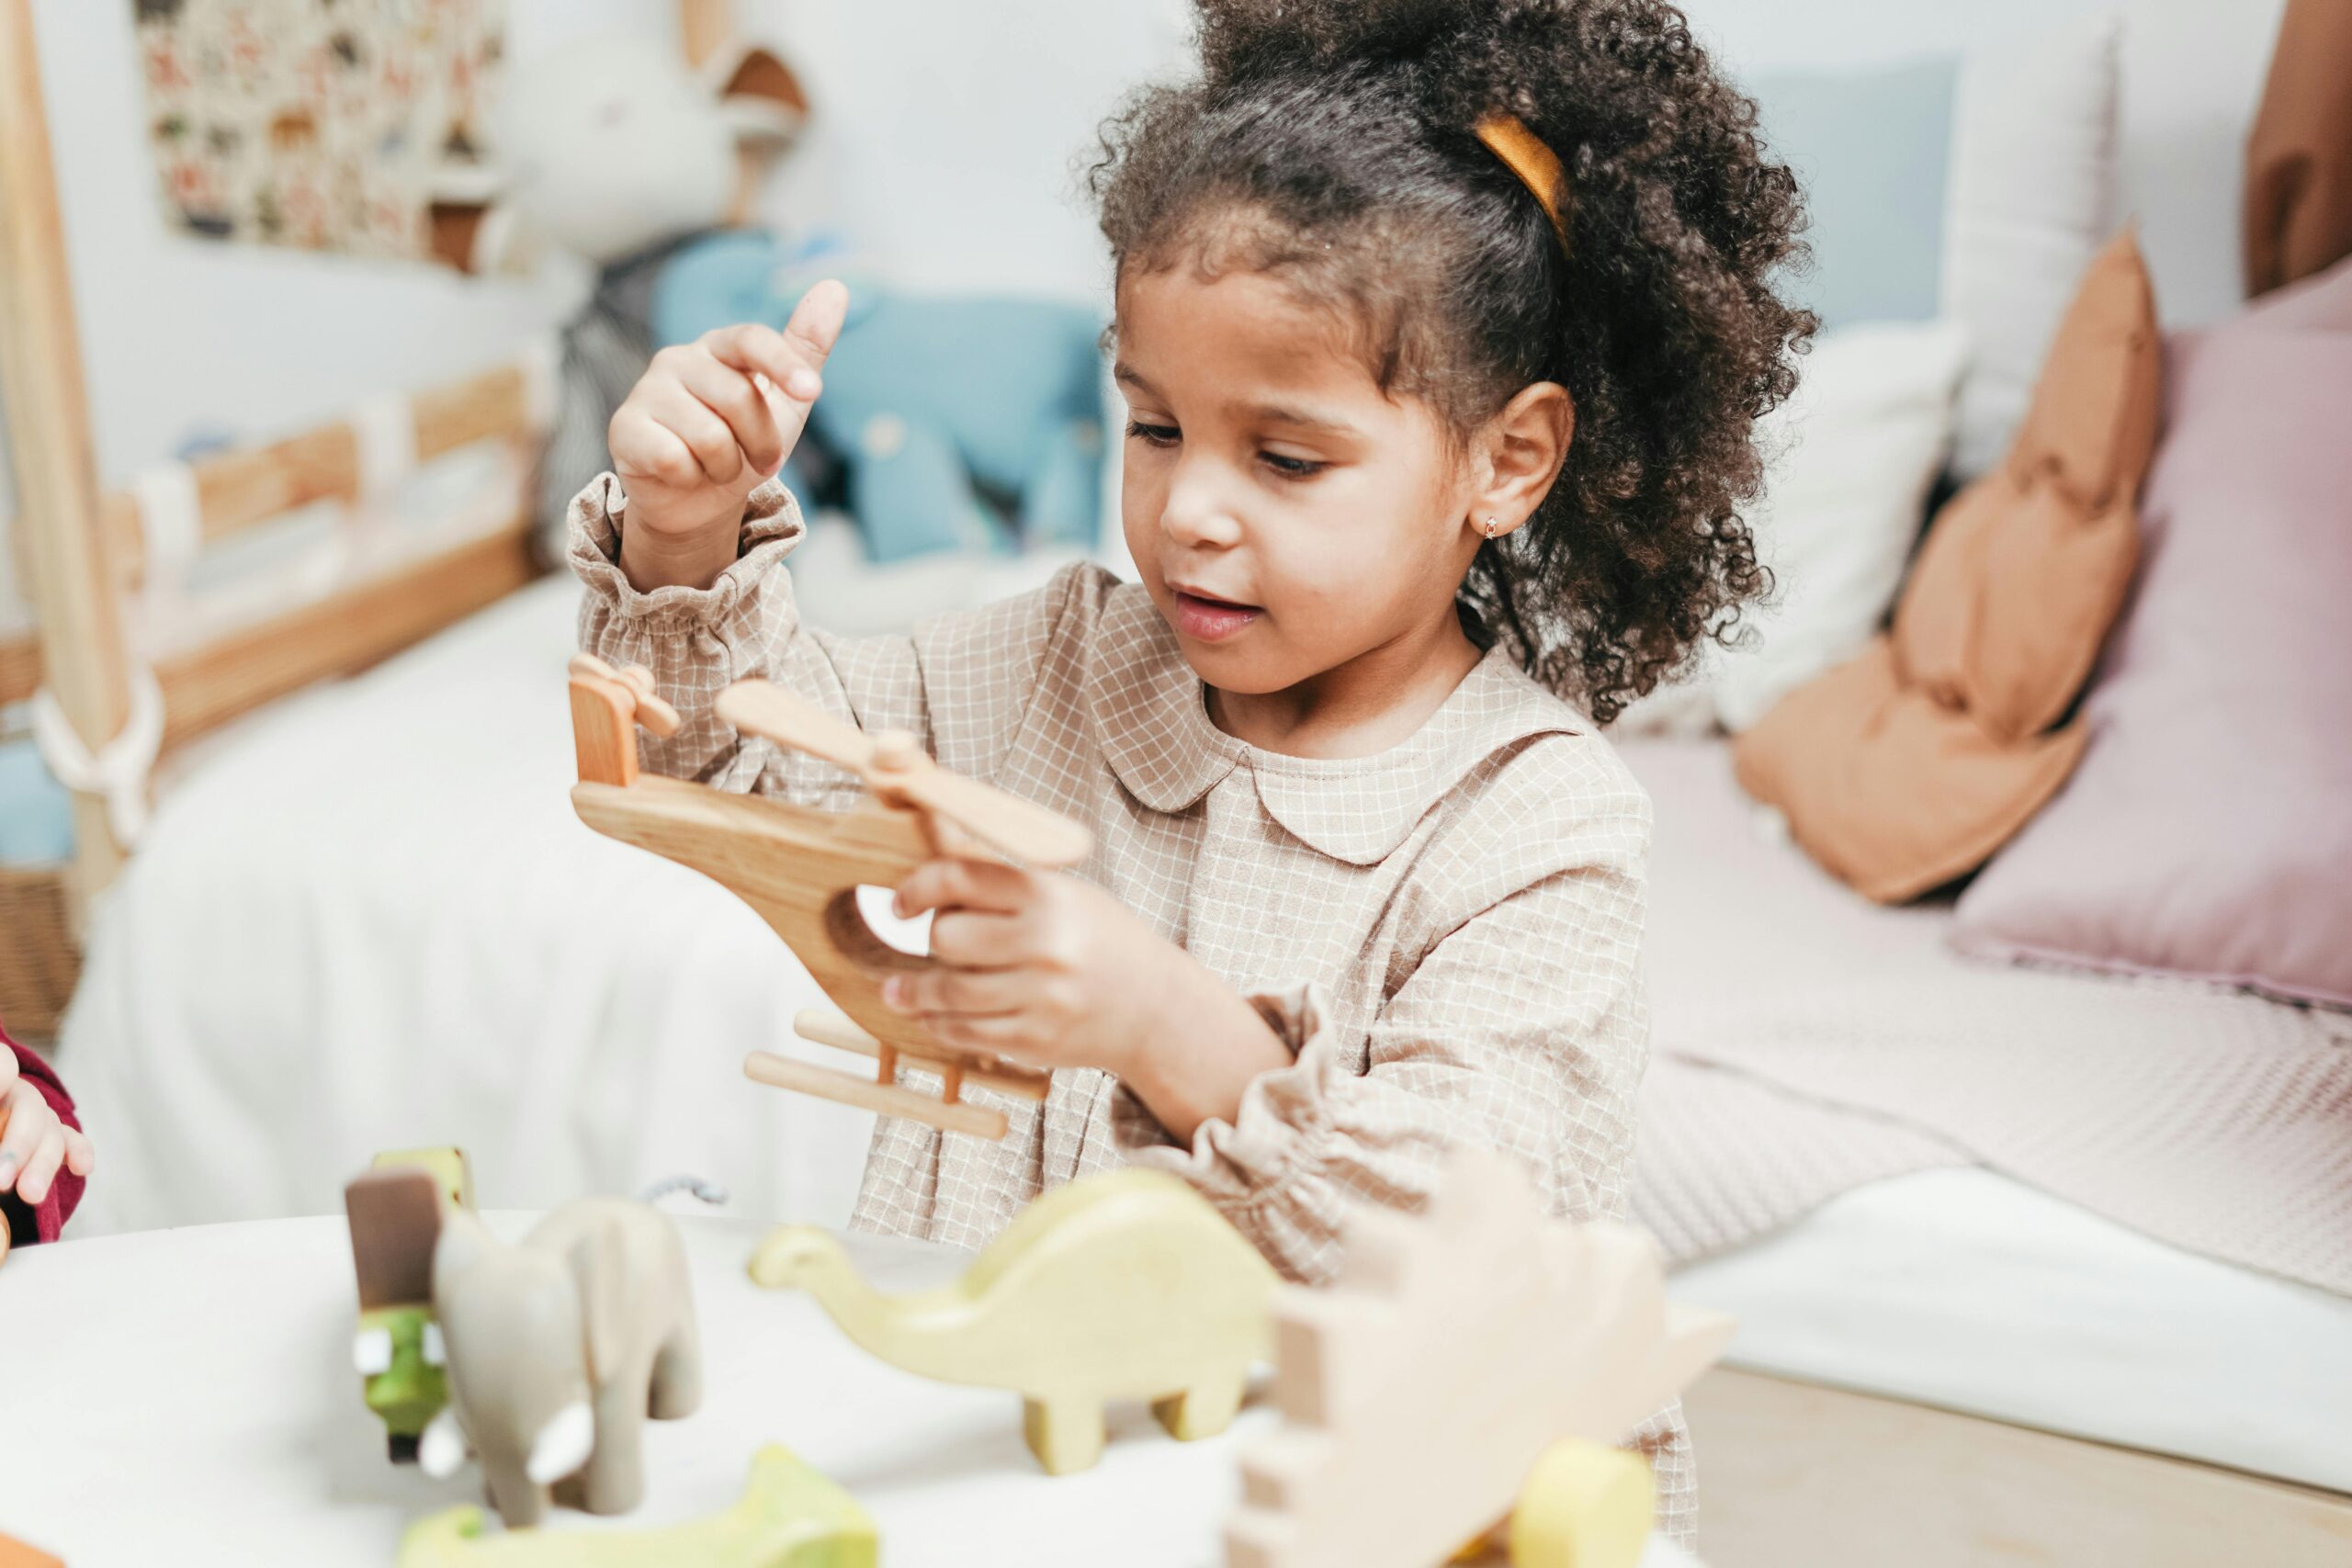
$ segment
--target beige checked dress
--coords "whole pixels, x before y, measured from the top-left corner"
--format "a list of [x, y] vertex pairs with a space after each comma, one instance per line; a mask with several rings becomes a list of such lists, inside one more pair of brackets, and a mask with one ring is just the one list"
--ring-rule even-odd
[[[684, 722], [673, 739], [643, 738], [645, 766], [671, 776], [844, 809], [859, 797], [855, 778], [812, 757], [735, 734], [712, 710], [725, 684], [756, 675], [787, 686], [866, 728], [910, 730], [945, 765], [1057, 809], [1091, 829], [1098, 847], [1079, 870], [1249, 998], [1295, 1054], [1294, 1064], [1256, 1079], [1231, 1122], [1211, 1120], [1182, 1147], [1107, 1073], [1060, 1071], [1043, 1106], [967, 1088], [1010, 1118], [1008, 1136], [990, 1143], [888, 1117], [876, 1123], [855, 1212], [858, 1225], [970, 1247], [987, 1242], [1043, 1189], [1128, 1161], [1168, 1168], [1188, 1179], [1287, 1276], [1315, 1283], [1337, 1271], [1341, 1213], [1351, 1201], [1418, 1207], [1449, 1145], [1476, 1141], [1520, 1155], [1563, 1215], [1623, 1217], [1649, 1023], [1640, 968], [1648, 798], [1587, 717], [1537, 684], [1498, 650], [1487, 655], [1413, 738], [1374, 757], [1322, 761], [1266, 752], [1223, 733], [1206, 715], [1203, 685], [1145, 591], [1093, 566], [1070, 566], [1035, 592], [925, 622], [910, 636], [844, 638], [802, 626], [785, 561], [805, 531], [796, 502], [773, 482], [752, 495], [737, 559], [710, 588], [635, 591], [616, 566], [627, 500], [607, 474], [573, 502], [570, 558], [584, 583], [581, 646], [610, 662], [645, 664]], [[1678, 1406], [1638, 1435], [1657, 1467], [1662, 1524], [1688, 1534], [1693, 1477]]]

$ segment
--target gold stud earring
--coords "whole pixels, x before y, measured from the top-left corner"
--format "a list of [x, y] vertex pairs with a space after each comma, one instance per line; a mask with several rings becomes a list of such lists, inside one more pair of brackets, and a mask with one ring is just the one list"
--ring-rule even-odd
[[1499, 527], [1498, 519], [1491, 515], [1485, 519], [1481, 528], [1486, 538], [1491, 540], [1497, 536]]

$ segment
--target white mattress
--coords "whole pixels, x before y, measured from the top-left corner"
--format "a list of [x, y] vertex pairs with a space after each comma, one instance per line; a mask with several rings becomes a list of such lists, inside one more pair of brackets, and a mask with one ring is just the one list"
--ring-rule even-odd
[[2352, 1493], [2352, 1301], [2176, 1249], [1983, 1168], [1925, 1170], [1847, 1192], [1775, 1236], [1683, 1269], [1670, 1281], [1676, 1298], [1733, 1313], [1741, 1322], [1727, 1363]]

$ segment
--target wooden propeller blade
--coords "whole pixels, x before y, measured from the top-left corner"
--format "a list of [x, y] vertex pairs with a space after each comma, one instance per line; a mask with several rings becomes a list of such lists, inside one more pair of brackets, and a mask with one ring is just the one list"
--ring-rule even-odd
[[1089, 829], [1052, 810], [926, 761], [922, 765], [887, 776], [882, 782], [1002, 852], [1030, 865], [1048, 869], [1072, 866], [1085, 860], [1093, 846]]
[[901, 733], [876, 738], [826, 713], [799, 695], [754, 678], [731, 684], [718, 697], [715, 711], [737, 729], [814, 754], [854, 773], [878, 795], [897, 795], [951, 821], [978, 840], [1013, 858], [1039, 867], [1058, 868], [1082, 862], [1093, 847], [1090, 831], [1057, 813], [937, 765]]
[[762, 680], [751, 679], [734, 682], [720, 694], [715, 705], [718, 716], [736, 728], [813, 754], [852, 772], [865, 774], [872, 758], [873, 742], [861, 729], [825, 712], [797, 694]]

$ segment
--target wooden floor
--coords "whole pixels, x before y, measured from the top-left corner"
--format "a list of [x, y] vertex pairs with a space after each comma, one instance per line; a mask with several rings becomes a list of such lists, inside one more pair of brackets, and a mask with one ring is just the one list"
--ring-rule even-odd
[[2346, 1568], [2352, 1563], [2352, 1497], [1932, 1409], [1720, 1368], [1697, 1383], [1684, 1400], [1700, 1473], [1700, 1553], [1710, 1568], [1974, 1568], [1978, 1565], [2064, 1564], [2100, 1568]]

